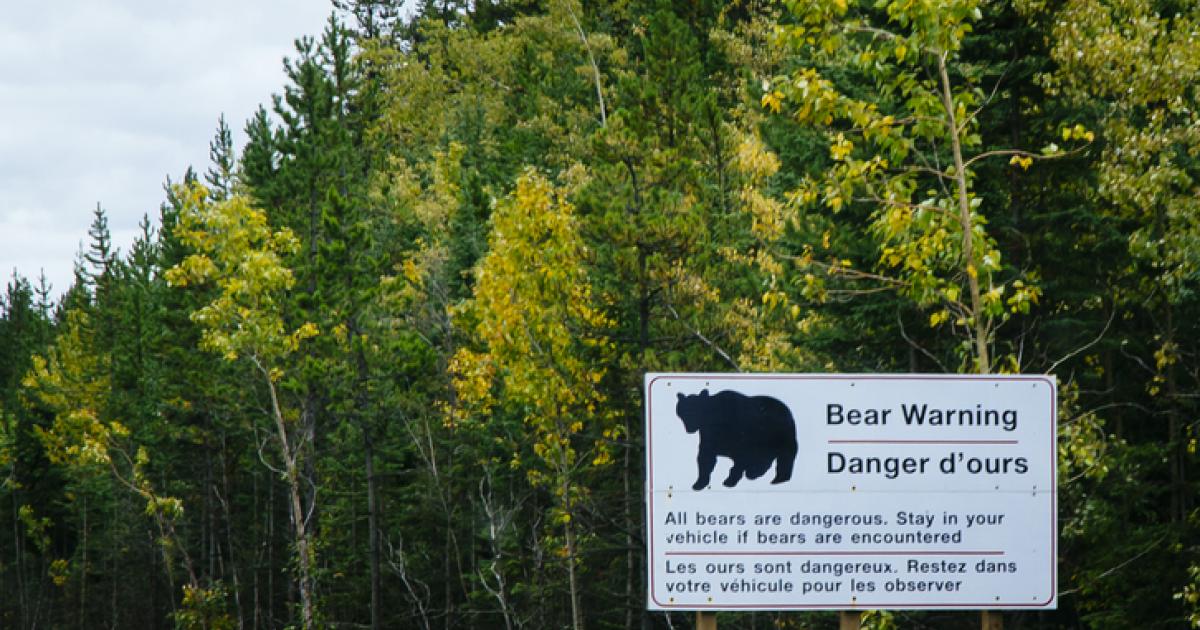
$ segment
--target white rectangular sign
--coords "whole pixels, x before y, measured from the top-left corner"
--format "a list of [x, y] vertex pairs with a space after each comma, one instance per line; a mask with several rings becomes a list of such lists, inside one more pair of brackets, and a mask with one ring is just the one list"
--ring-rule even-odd
[[1053, 376], [770, 374], [649, 374], [645, 375], [648, 531], [648, 608], [661, 610], [902, 609], [1023, 609], [1057, 607], [1056, 384]]

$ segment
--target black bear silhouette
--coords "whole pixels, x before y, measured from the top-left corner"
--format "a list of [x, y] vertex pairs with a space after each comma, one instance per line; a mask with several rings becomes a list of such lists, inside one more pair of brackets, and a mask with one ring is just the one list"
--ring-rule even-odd
[[698, 477], [692, 488], [698, 491], [708, 486], [718, 455], [732, 459], [733, 465], [723, 484], [727, 487], [734, 487], [744, 476], [752, 480], [761, 477], [775, 462], [776, 472], [772, 484], [788, 481], [791, 476], [797, 451], [794, 420], [787, 406], [777, 399], [767, 396], [747, 396], [739, 392], [727, 390], [711, 396], [706, 388], [698, 395], [678, 394], [676, 412], [688, 433], [699, 433], [700, 439], [697, 457]]

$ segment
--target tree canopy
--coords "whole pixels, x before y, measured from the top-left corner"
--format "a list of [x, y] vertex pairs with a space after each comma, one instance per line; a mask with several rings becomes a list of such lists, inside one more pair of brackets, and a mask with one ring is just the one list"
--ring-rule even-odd
[[[1200, 627], [1200, 513], [1196, 493], [1200, 369], [1200, 3], [1145, 0], [748, 1], [425, 0], [335, 0], [324, 32], [299, 38], [277, 91], [248, 122], [240, 148], [219, 111], [208, 164], [178, 175], [127, 252], [114, 244], [104, 207], [96, 206], [72, 285], [56, 296], [44, 282], [12, 276], [0, 301], [0, 623], [4, 628], [674, 628], [692, 623], [680, 615], [645, 611], [643, 374], [653, 371], [709, 371], [1054, 373], [1058, 376], [1059, 610], [1010, 614], [1018, 628]], [[838, 623], [832, 613], [722, 613], [722, 628], [821, 628]], [[867, 627], [975, 627], [964, 613], [895, 611], [866, 615]]]

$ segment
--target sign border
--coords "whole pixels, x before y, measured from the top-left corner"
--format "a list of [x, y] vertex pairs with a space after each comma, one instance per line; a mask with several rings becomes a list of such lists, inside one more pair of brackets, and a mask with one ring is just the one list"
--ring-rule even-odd
[[[647, 372], [644, 376], [646, 474], [647, 590], [647, 603], [658, 607], [651, 610], [855, 610], [885, 609], [890, 610], [994, 610], [1057, 609], [1058, 562], [1057, 551], [1058, 538], [1057, 405], [1057, 384], [1054, 375], [1031, 375], [1009, 374], [993, 375], [963, 374], [865, 374], [825, 373], [683, 373]], [[981, 603], [896, 603], [855, 601], [844, 604], [677, 604], [659, 602], [655, 596], [654, 546], [654, 484], [651, 389], [655, 383], [663, 379], [684, 380], [814, 380], [846, 381], [867, 380], [986, 381], [1019, 382], [1042, 381], [1050, 387], [1050, 420], [1052, 424], [1050, 452], [1054, 455], [1050, 464], [1051, 538], [1050, 544], [1051, 566], [1050, 583], [1052, 591], [1048, 599], [1040, 602], [1022, 603], [991, 602]]]

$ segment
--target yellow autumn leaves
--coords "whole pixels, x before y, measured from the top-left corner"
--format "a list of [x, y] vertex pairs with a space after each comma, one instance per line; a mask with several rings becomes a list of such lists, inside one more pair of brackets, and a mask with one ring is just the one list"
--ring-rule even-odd
[[[235, 195], [229, 199], [213, 202], [204, 186], [194, 184], [176, 189], [183, 204], [176, 233], [194, 252], [164, 274], [169, 283], [178, 287], [209, 284], [215, 287], [216, 295], [212, 301], [191, 314], [191, 319], [203, 327], [202, 347], [232, 362], [242, 356], [251, 356], [262, 365], [298, 350], [301, 343], [320, 334], [315, 324], [307, 322], [290, 331], [284, 323], [282, 294], [294, 285], [293, 274], [283, 261], [284, 256], [296, 252], [300, 242], [288, 228], [272, 230], [264, 213], [251, 205], [247, 197]], [[271, 380], [282, 378], [281, 368], [274, 366], [269, 369]]]
[[[492, 393], [498, 387], [536, 435], [535, 451], [546, 467], [529, 471], [531, 480], [556, 486], [576, 469], [577, 449], [588, 447], [592, 466], [610, 462], [609, 444], [619, 431], [615, 416], [605, 410], [606, 397], [598, 386], [605, 377], [614, 347], [607, 333], [614, 326], [593, 294], [584, 264], [589, 254], [580, 234], [573, 206], [566, 198], [567, 192], [531, 171], [519, 178], [515, 191], [497, 205], [493, 214], [489, 252], [477, 266], [475, 297], [456, 311], [461, 321], [473, 323], [470, 327], [481, 347], [461, 350], [452, 359], [456, 390], [466, 406], [458, 420], [465, 421], [472, 412], [486, 418], [495, 403]], [[587, 426], [595, 424], [609, 439], [596, 440], [589, 446], [577, 440]]]

